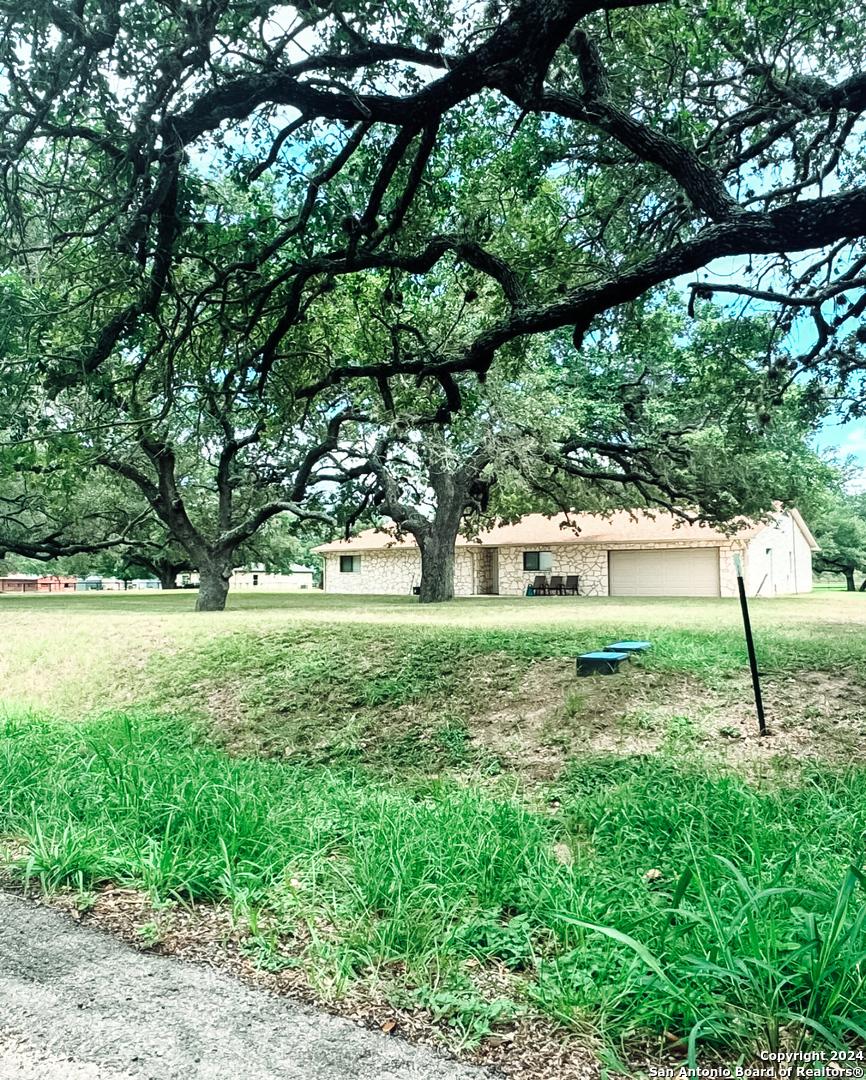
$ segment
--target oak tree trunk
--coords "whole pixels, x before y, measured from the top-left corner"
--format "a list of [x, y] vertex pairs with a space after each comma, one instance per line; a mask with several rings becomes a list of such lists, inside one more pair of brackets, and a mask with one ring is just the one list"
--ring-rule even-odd
[[856, 591], [856, 587], [853, 569], [844, 570], [847, 586], [847, 591], [851, 592]]
[[376, 453], [372, 459], [382, 491], [382, 509], [399, 524], [400, 530], [414, 535], [421, 555], [420, 603], [439, 603], [454, 599], [455, 545], [466, 508], [484, 509], [492, 481], [481, 478], [490, 461], [487, 447], [478, 449], [457, 470], [453, 467], [443, 433], [434, 430], [427, 433], [427, 442], [422, 451], [428, 471], [427, 481], [435, 496], [436, 509], [432, 521], [402, 501], [400, 487]]
[[161, 570], [159, 573], [160, 587], [164, 590], [169, 590], [178, 588], [177, 583], [177, 573], [172, 569], [167, 570]]
[[419, 600], [421, 604], [443, 602], [452, 600], [454, 596], [454, 576], [456, 528], [453, 533], [448, 530], [448, 535], [440, 534], [434, 524], [434, 531], [421, 543], [420, 541], [422, 569]]
[[421, 554], [420, 604], [451, 601], [454, 597], [455, 546], [468, 493], [461, 484], [455, 484], [452, 477], [438, 477], [435, 487], [437, 498], [437, 508], [434, 518], [423, 532], [415, 533]]
[[215, 561], [200, 564], [199, 568], [200, 582], [196, 604], [196, 611], [224, 611], [232, 570], [232, 566]]

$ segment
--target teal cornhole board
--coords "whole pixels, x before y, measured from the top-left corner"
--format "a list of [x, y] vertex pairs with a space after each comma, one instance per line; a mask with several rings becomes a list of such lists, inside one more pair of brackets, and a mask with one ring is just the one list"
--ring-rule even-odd
[[628, 654], [630, 659], [651, 648], [651, 643], [647, 641], [619, 641], [605, 647], [605, 651], [614, 652], [624, 652]]
[[601, 674], [612, 674], [617, 672], [621, 662], [629, 658], [627, 652], [599, 651], [580, 655], [577, 659], [576, 665], [578, 675]]

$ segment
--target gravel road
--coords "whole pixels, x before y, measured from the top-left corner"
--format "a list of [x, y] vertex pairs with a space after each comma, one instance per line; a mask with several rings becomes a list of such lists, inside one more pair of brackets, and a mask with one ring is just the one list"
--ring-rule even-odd
[[246, 986], [217, 971], [135, 951], [98, 931], [82, 926], [34, 902], [0, 893], [0, 1080], [276, 1080], [493, 1080], [491, 1072], [447, 1061], [425, 1047], [417, 1047]]

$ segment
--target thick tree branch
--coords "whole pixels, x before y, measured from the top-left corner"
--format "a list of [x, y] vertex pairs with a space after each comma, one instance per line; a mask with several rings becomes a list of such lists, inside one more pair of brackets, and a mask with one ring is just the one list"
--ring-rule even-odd
[[640, 159], [658, 166], [670, 174], [684, 190], [696, 207], [714, 221], [724, 221], [742, 212], [716, 172], [702, 161], [692, 149], [655, 128], [636, 120], [610, 100], [603, 65], [596, 46], [586, 33], [578, 28], [569, 39], [569, 44], [578, 59], [584, 90], [582, 98], [555, 92], [546, 92], [539, 103], [542, 109], [590, 124], [610, 134]]
[[236, 527], [222, 534], [214, 546], [215, 554], [230, 555], [240, 544], [254, 536], [267, 521], [282, 513], [290, 513], [301, 520], [316, 521], [334, 527], [337, 521], [333, 516], [320, 511], [310, 510], [297, 503], [290, 501], [275, 501], [258, 508]]

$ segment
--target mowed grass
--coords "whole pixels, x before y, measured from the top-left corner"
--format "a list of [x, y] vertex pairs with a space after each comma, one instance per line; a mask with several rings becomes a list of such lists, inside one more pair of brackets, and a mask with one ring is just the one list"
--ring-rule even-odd
[[[66, 717], [84, 716], [100, 709], [137, 707], [206, 715], [209, 702], [228, 684], [252, 707], [269, 677], [300, 694], [307, 685], [320, 697], [321, 681], [334, 688], [351, 682], [363, 686], [363, 693], [349, 692], [357, 705], [378, 694], [399, 703], [421, 698], [437, 688], [452, 656], [450, 684], [460, 683], [460, 664], [496, 653], [513, 659], [517, 670], [534, 659], [573, 655], [624, 638], [651, 638], [655, 669], [688, 672], [711, 677], [742, 668], [747, 661], [737, 600], [598, 598], [468, 598], [422, 608], [412, 597], [358, 597], [242, 592], [231, 595], [226, 613], [195, 614], [190, 592], [152, 594], [148, 592], [0, 597], [0, 622], [5, 644], [0, 656], [0, 700]], [[863, 657], [862, 630], [866, 616], [866, 594], [829, 592], [802, 597], [750, 601], [759, 660], [764, 669], [785, 671], [860, 668]], [[279, 685], [272, 686], [279, 707]]]
[[[107, 881], [148, 889], [157, 900], [230, 902], [247, 929], [249, 955], [268, 969], [297, 964], [331, 997], [359, 985], [374, 986], [398, 1008], [427, 1008], [462, 1044], [470, 1044], [534, 1011], [627, 1053], [636, 1041], [682, 1039], [685, 1053], [751, 1056], [759, 1048], [860, 1047], [866, 1037], [865, 772], [796, 760], [757, 779], [713, 767], [675, 743], [654, 755], [574, 756], [555, 780], [531, 786], [468, 749], [460, 718], [479, 696], [515, 683], [533, 661], [565, 656], [626, 636], [652, 639], [654, 670], [688, 672], [710, 681], [746, 665], [736, 601], [480, 599], [423, 609], [405, 598], [364, 600], [320, 596], [238, 595], [226, 614], [195, 615], [190, 595], [121, 595], [3, 599], [0, 610], [9, 645], [1, 661], [6, 718], [0, 727], [0, 833], [26, 846], [18, 870], [50, 890], [69, 884], [85, 895]], [[864, 671], [864, 594], [835, 594], [751, 603], [762, 666], [775, 670]], [[405, 740], [369, 747], [377, 714], [404, 715]], [[412, 738], [413, 725], [436, 729], [433, 739]]]

